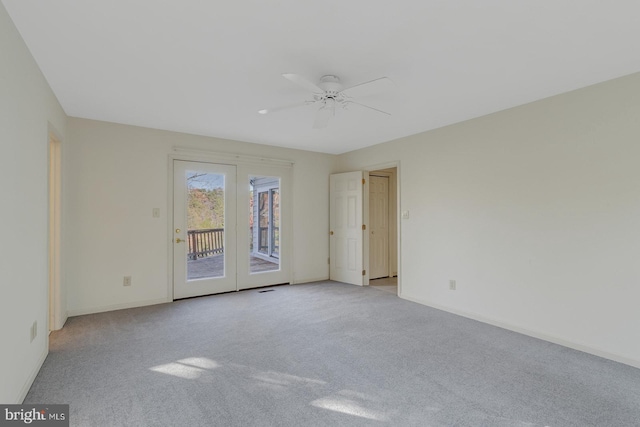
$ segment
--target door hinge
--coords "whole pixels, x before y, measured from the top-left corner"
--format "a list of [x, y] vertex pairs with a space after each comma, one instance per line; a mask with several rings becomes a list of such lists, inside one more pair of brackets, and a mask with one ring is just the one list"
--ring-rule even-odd
[[364, 185], [366, 181], [363, 177], [362, 182], [363, 186]]
[[366, 274], [366, 270], [362, 270], [362, 275], [365, 276]]
[[362, 230], [366, 230], [366, 226], [364, 223], [362, 226]]

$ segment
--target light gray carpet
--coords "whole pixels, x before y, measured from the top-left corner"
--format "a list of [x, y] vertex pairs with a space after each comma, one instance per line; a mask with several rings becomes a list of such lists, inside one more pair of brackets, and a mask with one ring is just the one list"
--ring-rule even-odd
[[72, 426], [358, 426], [362, 425], [427, 426], [635, 426], [640, 424], [640, 373], [637, 369], [413, 303], [383, 291], [331, 282], [275, 287], [273, 292], [248, 291], [180, 301], [176, 303], [70, 318], [63, 330], [51, 334], [51, 350], [24, 403], [70, 403]]
[[370, 287], [383, 291], [391, 293], [394, 295], [398, 295], [398, 289], [396, 285], [369, 285]]

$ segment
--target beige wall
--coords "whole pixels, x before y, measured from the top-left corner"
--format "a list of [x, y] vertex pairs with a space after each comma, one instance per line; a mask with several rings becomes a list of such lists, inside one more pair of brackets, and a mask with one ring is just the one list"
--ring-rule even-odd
[[[328, 252], [328, 175], [332, 172], [334, 156], [266, 146], [74, 118], [69, 118], [65, 194], [65, 269], [69, 295], [68, 302], [71, 315], [163, 302], [169, 299], [168, 255], [169, 247], [167, 206], [168, 194], [168, 157], [174, 146], [289, 160], [293, 160], [293, 212], [294, 282], [298, 283], [328, 278], [327, 256]], [[124, 275], [132, 276], [132, 287], [122, 287]], [[162, 210], [160, 219], [152, 218], [152, 209], [158, 207]]]
[[[0, 191], [2, 207], [0, 212], [3, 231], [0, 246], [0, 284], [2, 291], [0, 302], [0, 403], [20, 403], [24, 397], [48, 350], [48, 297], [48, 134], [50, 129], [55, 131], [61, 139], [64, 151], [66, 117], [2, 4], [0, 4], [0, 51], [1, 55], [0, 78], [0, 141], [2, 152], [0, 159]], [[30, 343], [30, 328], [35, 320], [38, 325], [38, 336]]]
[[[401, 209], [410, 211], [410, 218], [401, 220], [401, 285], [402, 297], [435, 306], [640, 366], [640, 311], [637, 306], [640, 299], [640, 124], [640, 73], [455, 125], [345, 154], [339, 157], [339, 171], [347, 171], [396, 160], [400, 161]], [[448, 290], [449, 279], [457, 281], [457, 291]]]

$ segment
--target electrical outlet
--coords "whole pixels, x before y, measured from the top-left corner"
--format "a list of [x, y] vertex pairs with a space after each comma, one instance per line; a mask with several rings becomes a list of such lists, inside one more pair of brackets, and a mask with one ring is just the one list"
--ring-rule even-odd
[[401, 215], [402, 219], [409, 219], [409, 211], [407, 210], [405, 210], [401, 212]]
[[30, 329], [30, 342], [33, 342], [37, 335], [37, 321], [34, 321]]
[[456, 281], [454, 280], [450, 280], [449, 283], [449, 289], [452, 290], [456, 290]]
[[132, 282], [131, 276], [124, 276], [123, 282], [123, 286], [131, 286]]

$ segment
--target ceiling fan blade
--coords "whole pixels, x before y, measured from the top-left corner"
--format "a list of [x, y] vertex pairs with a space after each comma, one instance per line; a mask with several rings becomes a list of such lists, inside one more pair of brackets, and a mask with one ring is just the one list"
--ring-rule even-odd
[[329, 107], [324, 106], [317, 111], [316, 116], [313, 127], [315, 129], [320, 129], [326, 127], [331, 116], [333, 116], [334, 110]]
[[351, 98], [357, 98], [365, 96], [371, 95], [391, 89], [394, 85], [392, 80], [386, 77], [381, 78], [377, 79], [350, 87], [341, 91], [344, 94]]
[[355, 104], [360, 106], [366, 108], [373, 110], [377, 112], [391, 116], [391, 113], [386, 112], [382, 110], [376, 108], [363, 104], [353, 101], [349, 101], [349, 104]]
[[317, 86], [316, 84], [312, 83], [303, 77], [297, 74], [286, 73], [281, 75], [294, 83], [314, 93], [324, 93], [324, 90]]
[[295, 108], [303, 106], [313, 102], [314, 101], [307, 101], [303, 102], [298, 102], [298, 103], [281, 106], [267, 109], [262, 109], [257, 112], [260, 114], [267, 114], [281, 111]]

